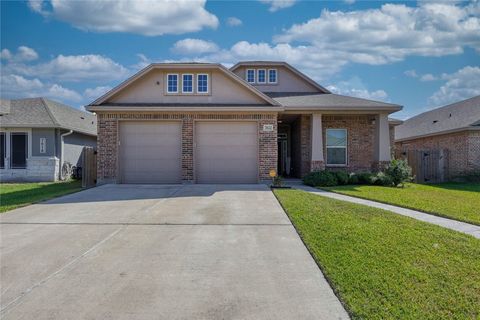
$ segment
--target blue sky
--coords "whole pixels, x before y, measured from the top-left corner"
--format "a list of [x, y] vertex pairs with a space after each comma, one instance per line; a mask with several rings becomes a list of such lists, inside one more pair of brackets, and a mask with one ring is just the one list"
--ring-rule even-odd
[[219, 62], [229, 66], [240, 60], [285, 60], [332, 91], [337, 93], [397, 103], [406, 107], [395, 116], [403, 119], [437, 106], [444, 105], [480, 94], [480, 1], [460, 2], [404, 2], [356, 1], [352, 0], [329, 2], [283, 0], [237, 1], [181, 1], [170, 3], [159, 1], [25, 1], [1, 1], [1, 98], [45, 96], [80, 108], [151, 62], [174, 61], [206, 61]]

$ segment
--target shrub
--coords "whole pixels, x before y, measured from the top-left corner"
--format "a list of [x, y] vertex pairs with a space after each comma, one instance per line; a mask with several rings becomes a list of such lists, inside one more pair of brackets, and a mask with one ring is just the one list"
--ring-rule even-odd
[[349, 184], [353, 184], [354, 185], [359, 184], [359, 179], [357, 174], [353, 173], [352, 172], [349, 176], [348, 182]]
[[346, 171], [340, 170], [339, 171], [335, 171], [333, 172], [335, 175], [337, 179], [338, 184], [341, 185], [345, 185], [349, 183], [349, 175]]
[[387, 167], [385, 171], [385, 175], [389, 177], [393, 186], [398, 186], [412, 180], [412, 169], [408, 165], [405, 160], [396, 159], [392, 159]]
[[385, 186], [393, 186], [393, 181], [392, 177], [388, 175], [383, 172], [378, 172], [377, 174], [372, 177], [372, 183], [376, 185]]
[[372, 183], [372, 179], [374, 175], [372, 173], [368, 172], [363, 172], [356, 174], [356, 175], [358, 179], [358, 183], [361, 184], [370, 184]]
[[316, 187], [320, 187], [335, 186], [339, 183], [338, 182], [336, 175], [331, 172], [327, 171], [315, 171], [306, 175], [303, 179], [303, 183], [309, 186]]

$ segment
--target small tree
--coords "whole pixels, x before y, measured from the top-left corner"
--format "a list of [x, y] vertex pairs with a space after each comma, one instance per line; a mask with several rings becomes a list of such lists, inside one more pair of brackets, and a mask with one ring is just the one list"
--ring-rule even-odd
[[397, 159], [392, 159], [387, 167], [385, 171], [385, 175], [390, 176], [392, 184], [396, 187], [400, 185], [403, 187], [404, 183], [412, 180], [412, 169], [405, 160]]

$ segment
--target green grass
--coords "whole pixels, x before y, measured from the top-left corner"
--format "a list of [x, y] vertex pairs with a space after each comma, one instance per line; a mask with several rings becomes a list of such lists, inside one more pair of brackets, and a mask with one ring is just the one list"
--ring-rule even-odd
[[46, 200], [81, 190], [81, 181], [70, 181], [68, 182], [42, 183], [4, 183], [0, 184], [0, 213], [41, 201]]
[[364, 185], [351, 185], [323, 188], [323, 189], [351, 196], [382, 202], [429, 213], [440, 216], [470, 223], [480, 225], [480, 183], [446, 183], [431, 185], [426, 185], [409, 183], [403, 188], [398, 188]]
[[354, 319], [480, 319], [480, 240], [464, 234], [378, 209], [328, 198], [297, 190], [274, 190], [276, 195], [314, 258]]

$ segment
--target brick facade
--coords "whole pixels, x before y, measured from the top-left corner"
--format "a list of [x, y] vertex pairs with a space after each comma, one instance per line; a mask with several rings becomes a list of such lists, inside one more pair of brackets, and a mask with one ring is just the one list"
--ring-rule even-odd
[[[188, 112], [182, 113], [124, 112], [120, 113], [116, 112], [104, 112], [98, 113], [98, 136], [97, 147], [98, 153], [97, 170], [98, 180], [100, 184], [105, 183], [117, 183], [118, 123], [119, 120], [182, 120], [182, 179], [185, 183], [194, 182], [195, 177], [194, 166], [194, 122], [197, 120], [223, 120], [227, 121], [236, 120], [250, 120], [258, 122], [259, 156], [259, 180], [270, 180], [269, 173], [271, 169], [277, 169], [277, 113], [237, 113], [233, 114], [219, 113], [194, 113]], [[269, 132], [263, 132], [263, 124], [268, 124], [273, 125], [274, 130]]]
[[461, 132], [439, 135], [415, 139], [395, 143], [395, 147], [397, 151], [412, 150], [429, 150], [448, 149], [448, 171], [451, 178], [465, 174], [469, 174], [480, 171], [480, 131], [465, 131]]
[[[326, 161], [326, 129], [332, 128], [341, 129], [347, 129], [347, 166], [339, 168], [349, 171], [368, 171], [376, 169], [378, 166], [374, 159], [375, 128], [374, 115], [322, 115], [322, 122], [324, 153], [324, 158]], [[325, 163], [318, 162], [312, 163], [311, 158], [311, 115], [301, 115], [300, 121], [301, 157], [301, 176], [303, 176], [311, 171], [329, 168]], [[331, 167], [332, 169], [339, 167]]]

